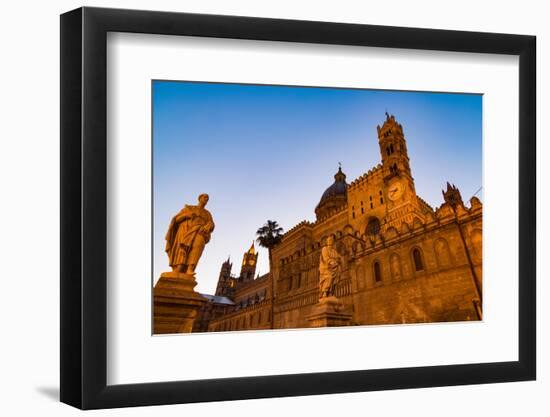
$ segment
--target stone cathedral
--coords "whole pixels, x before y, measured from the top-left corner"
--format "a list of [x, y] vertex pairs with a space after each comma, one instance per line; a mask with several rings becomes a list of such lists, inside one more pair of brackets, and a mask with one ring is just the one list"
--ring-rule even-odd
[[442, 193], [442, 204], [434, 209], [417, 195], [403, 129], [394, 116], [387, 114], [383, 126], [376, 126], [381, 163], [350, 183], [340, 167], [334, 176], [334, 181], [324, 192], [315, 208], [316, 222], [303, 221], [288, 230], [271, 252], [271, 271], [263, 276], [254, 276], [258, 255], [253, 244], [244, 254], [239, 275], [232, 274], [232, 264], [229, 259], [222, 264], [215, 295], [202, 294], [208, 301], [201, 309], [192, 331], [224, 331], [312, 327], [311, 316], [319, 302], [319, 271], [320, 253], [329, 238], [342, 260], [339, 278], [334, 287], [334, 295], [348, 311], [347, 325], [365, 325], [478, 320], [482, 319], [482, 203], [474, 196], [465, 205], [457, 187], [448, 183]]

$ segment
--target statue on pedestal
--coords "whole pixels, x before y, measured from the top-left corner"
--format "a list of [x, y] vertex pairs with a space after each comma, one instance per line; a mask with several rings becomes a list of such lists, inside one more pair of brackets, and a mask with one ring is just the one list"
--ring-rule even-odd
[[166, 246], [165, 250], [169, 258], [169, 264], [174, 272], [184, 273], [191, 275], [195, 275], [195, 269], [204, 249], [205, 245], [209, 242], [211, 234], [215, 226], [210, 212], [205, 207], [209, 199], [208, 194], [201, 194], [198, 198], [198, 205], [187, 205], [177, 214], [172, 219], [166, 235]]
[[205, 246], [209, 241], [215, 226], [211, 214], [205, 207], [209, 199], [208, 194], [201, 194], [198, 198], [198, 205], [187, 205], [177, 214], [172, 219], [166, 235], [166, 251], [172, 271], [162, 273], [153, 290], [154, 304], [154, 317], [153, 330], [154, 334], [189, 333], [193, 331], [195, 320], [200, 310], [207, 300], [193, 289], [197, 284], [195, 277], [195, 270]]
[[320, 276], [320, 299], [328, 297], [334, 296], [335, 292], [335, 287], [340, 278], [341, 270], [341, 257], [334, 246], [334, 238], [331, 234], [326, 240], [326, 244], [321, 251], [319, 268]]
[[319, 291], [319, 301], [316, 305], [312, 307], [310, 315], [305, 318], [309, 321], [309, 327], [322, 327], [345, 326], [350, 325], [352, 318], [352, 311], [343, 301], [336, 297], [336, 286], [340, 280], [342, 269], [342, 258], [334, 246], [334, 238], [331, 234], [326, 240], [326, 244], [321, 251], [319, 269], [320, 274]]

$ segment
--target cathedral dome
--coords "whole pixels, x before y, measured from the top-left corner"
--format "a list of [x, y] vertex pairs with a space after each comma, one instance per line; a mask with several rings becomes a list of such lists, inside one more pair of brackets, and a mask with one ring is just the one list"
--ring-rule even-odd
[[346, 176], [342, 171], [340, 166], [338, 171], [334, 176], [335, 182], [325, 190], [315, 210], [317, 218], [324, 217], [331, 210], [341, 206], [347, 202], [347, 191], [348, 185], [346, 182]]

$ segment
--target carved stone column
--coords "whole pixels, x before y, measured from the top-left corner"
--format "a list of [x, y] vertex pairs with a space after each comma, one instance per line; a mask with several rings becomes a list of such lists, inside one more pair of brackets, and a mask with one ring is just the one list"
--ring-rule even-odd
[[153, 330], [154, 334], [189, 333], [192, 331], [194, 322], [200, 308], [208, 301], [193, 289], [197, 284], [193, 275], [176, 272], [166, 272], [161, 274], [160, 278], [153, 289], [154, 303], [153, 309], [154, 321]]

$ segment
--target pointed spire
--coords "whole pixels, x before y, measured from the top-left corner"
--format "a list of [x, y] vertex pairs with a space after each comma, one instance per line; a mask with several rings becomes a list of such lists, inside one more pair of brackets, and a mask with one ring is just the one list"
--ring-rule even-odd
[[254, 240], [252, 240], [252, 242], [251, 246], [248, 251], [249, 254], [253, 254], [253, 256], [256, 252], [255, 249]]
[[460, 191], [455, 185], [450, 183], [447, 180], [446, 185], [446, 190], [442, 190], [443, 197], [445, 202], [450, 204], [451, 206], [455, 207], [458, 205], [463, 205], [462, 199]]

